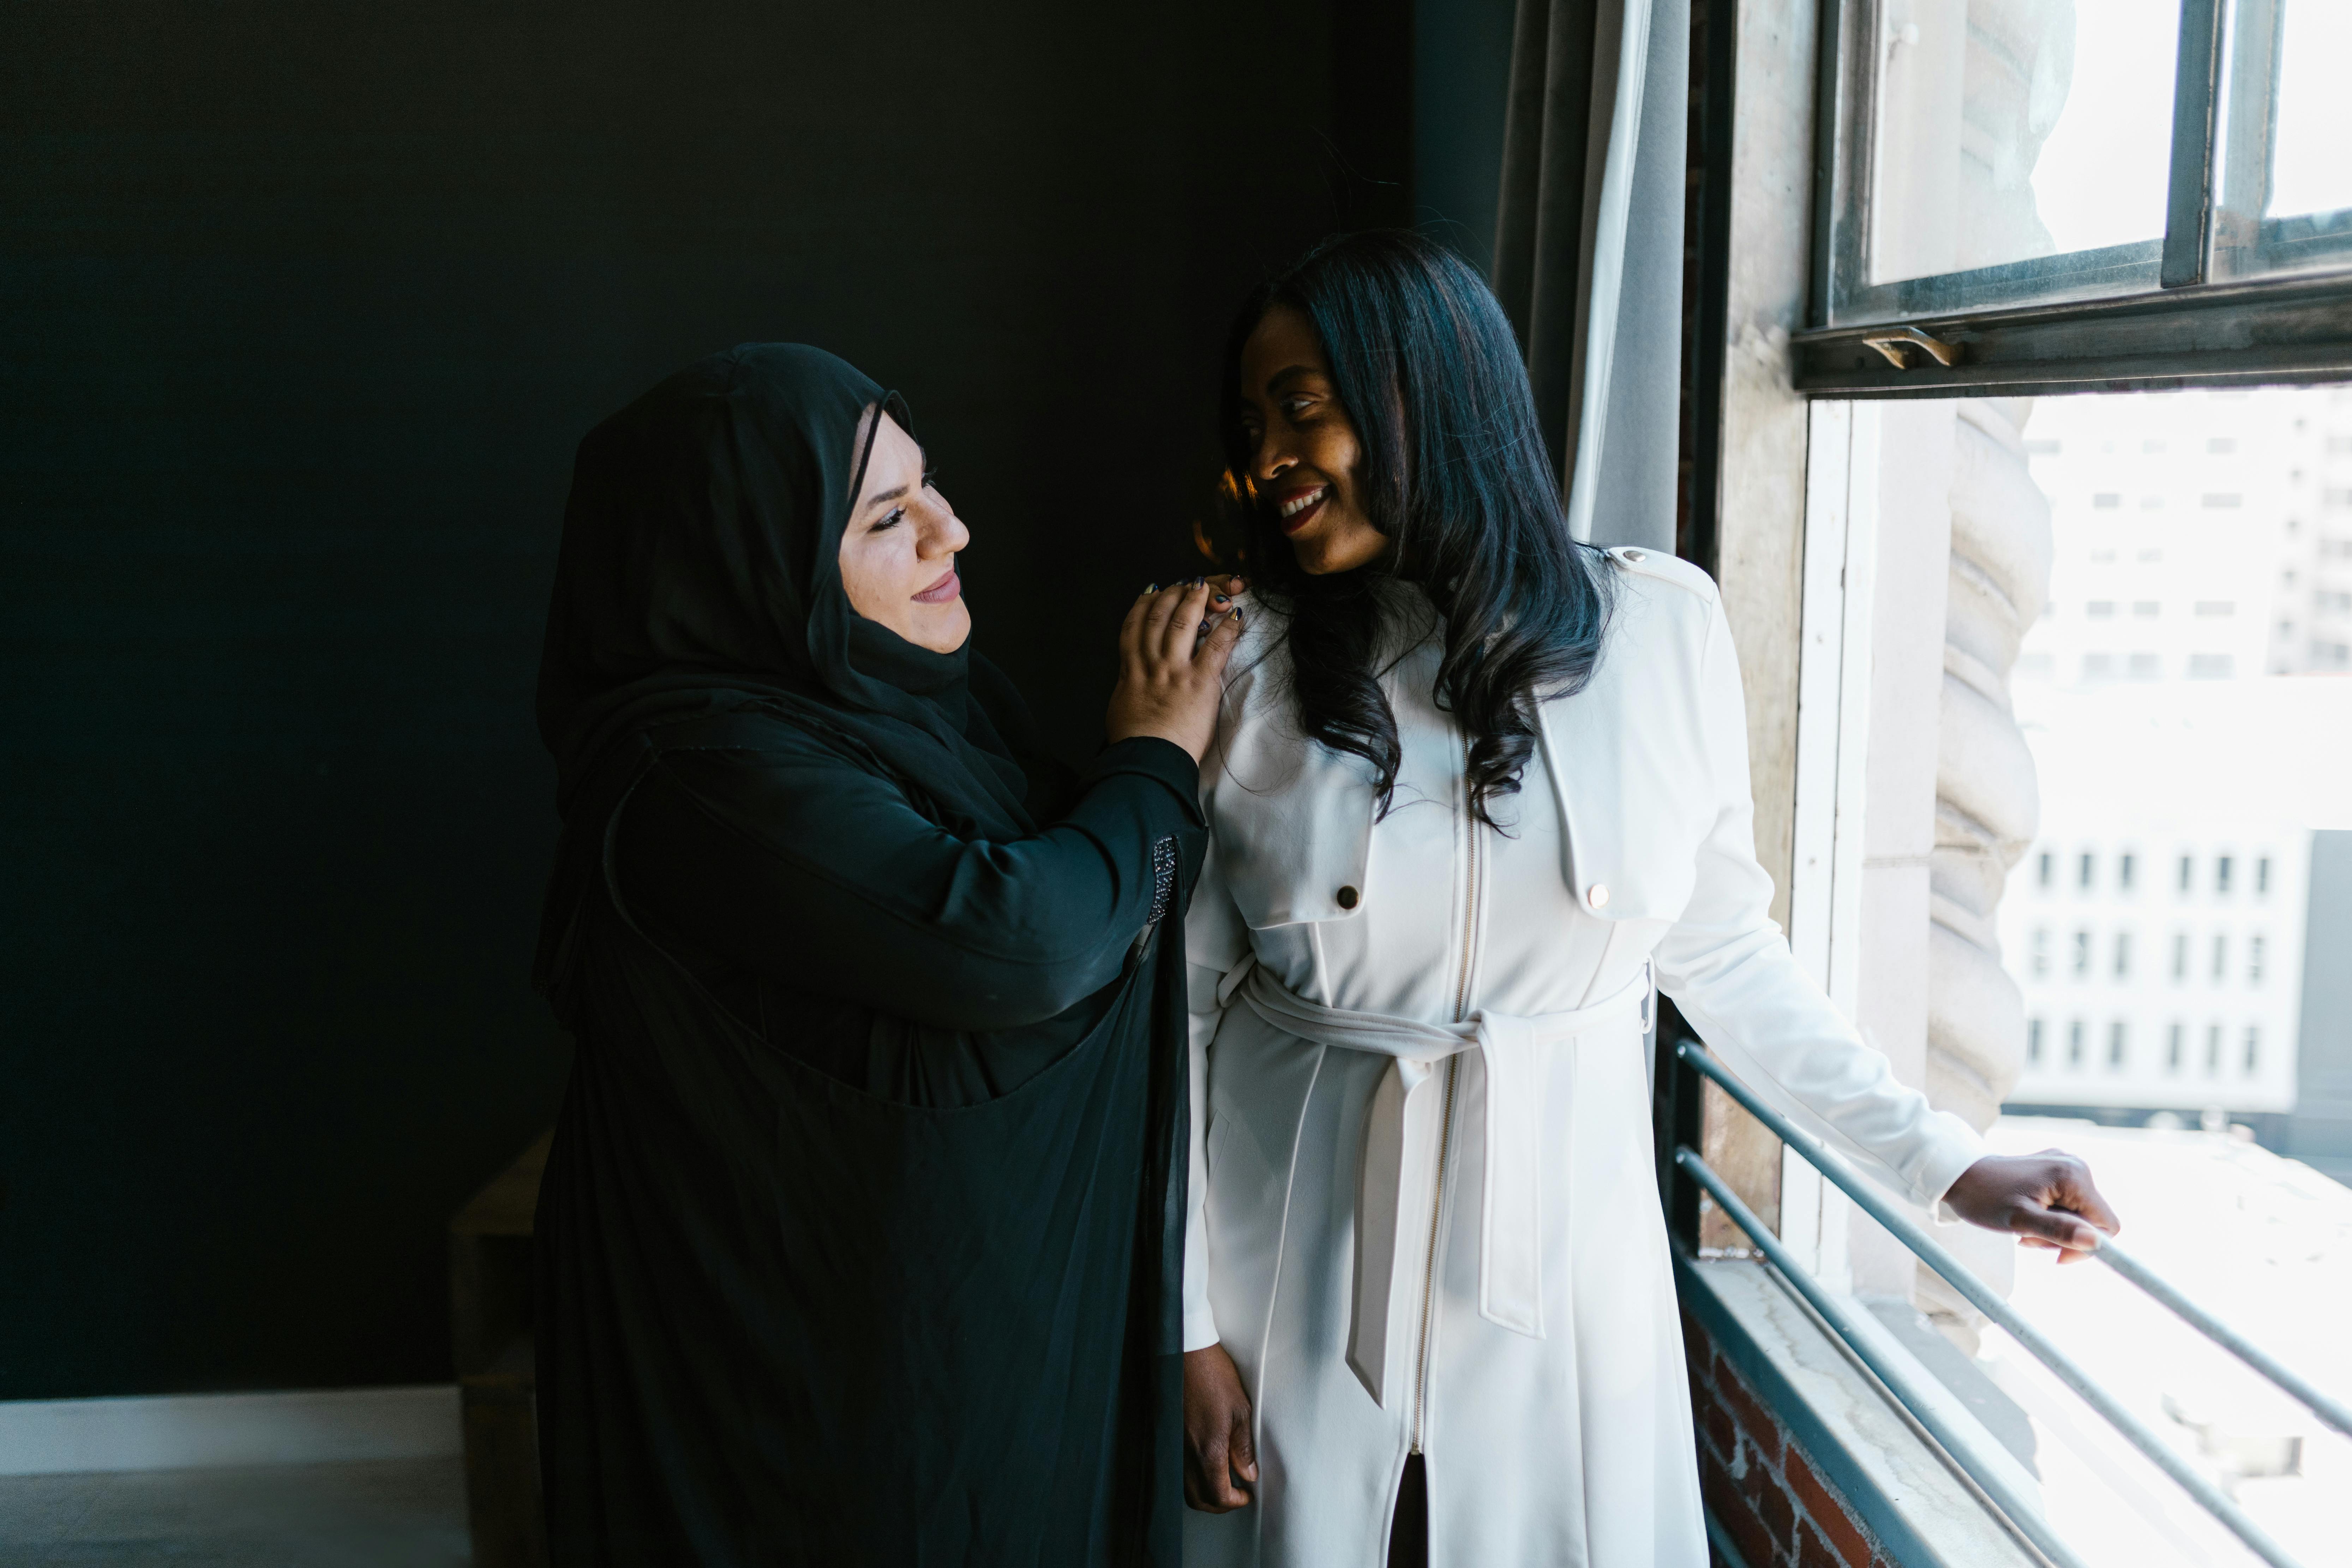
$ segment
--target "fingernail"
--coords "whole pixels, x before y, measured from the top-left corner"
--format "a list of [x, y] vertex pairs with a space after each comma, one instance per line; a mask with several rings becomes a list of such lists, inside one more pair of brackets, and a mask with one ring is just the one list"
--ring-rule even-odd
[[1218, 605], [1223, 605], [1230, 602], [1228, 595], [1221, 593], [1213, 595], [1212, 604]]
[[1145, 591], [1147, 595], [1159, 591], [1160, 585], [1156, 581], [1149, 585]]

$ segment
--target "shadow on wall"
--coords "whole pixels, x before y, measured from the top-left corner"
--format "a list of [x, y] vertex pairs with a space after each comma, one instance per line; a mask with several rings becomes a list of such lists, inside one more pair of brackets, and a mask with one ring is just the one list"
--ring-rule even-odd
[[1182, 569], [1215, 458], [1206, 411], [1223, 321], [1248, 282], [1337, 223], [1386, 216], [1341, 207], [1332, 0], [1146, 11], [1049, 0], [1008, 7], [602, 4], [540, 10], [257, 0], [222, 7], [23, 0], [0, 19], [0, 544], [5, 912], [0, 931], [0, 1268], [33, 1287], [0, 1295], [0, 1398], [446, 1379], [446, 1217], [553, 1114], [564, 1048], [525, 979], [552, 835], [551, 777], [530, 716], [537, 645], [572, 446], [594, 421], [683, 362], [744, 339], [811, 339], [905, 391], [974, 540], [966, 574], [984, 647], [1034, 689], [1062, 746], [1091, 747], [1117, 615], [1141, 582]]

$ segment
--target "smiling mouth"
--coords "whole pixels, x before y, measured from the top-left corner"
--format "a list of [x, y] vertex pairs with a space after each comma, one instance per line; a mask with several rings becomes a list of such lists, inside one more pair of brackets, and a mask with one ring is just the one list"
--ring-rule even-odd
[[945, 575], [925, 589], [912, 595], [914, 602], [928, 604], [944, 603], [959, 596], [961, 590], [960, 577], [951, 567]]
[[1305, 527], [1319, 511], [1329, 494], [1328, 486], [1318, 486], [1310, 489], [1299, 492], [1280, 502], [1276, 509], [1277, 522], [1286, 533], [1295, 533]]

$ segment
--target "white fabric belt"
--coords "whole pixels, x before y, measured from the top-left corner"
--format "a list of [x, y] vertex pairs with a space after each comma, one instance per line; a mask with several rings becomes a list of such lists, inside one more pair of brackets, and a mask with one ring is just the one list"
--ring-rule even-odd
[[1386, 1405], [1391, 1342], [1414, 1317], [1419, 1270], [1401, 1268], [1404, 1205], [1412, 1194], [1433, 1190], [1442, 1144], [1443, 1092], [1435, 1065], [1454, 1054], [1476, 1048], [1485, 1067], [1484, 1188], [1480, 1225], [1479, 1308], [1482, 1316], [1506, 1329], [1543, 1339], [1541, 1213], [1543, 1129], [1540, 1121], [1549, 1068], [1544, 1050], [1601, 1027], [1637, 1021], [1646, 1028], [1653, 980], [1649, 969], [1612, 996], [1581, 1009], [1520, 1018], [1483, 1012], [1468, 1022], [1446, 1025], [1330, 1008], [1297, 996], [1261, 964], [1252, 964], [1245, 977], [1229, 975], [1220, 991], [1238, 994], [1269, 1026], [1316, 1043], [1391, 1058], [1366, 1115], [1355, 1220], [1355, 1266], [1348, 1362], [1377, 1403]]

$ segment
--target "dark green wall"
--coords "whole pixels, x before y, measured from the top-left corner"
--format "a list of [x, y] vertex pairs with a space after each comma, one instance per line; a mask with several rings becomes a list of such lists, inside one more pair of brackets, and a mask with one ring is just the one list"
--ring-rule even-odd
[[905, 390], [973, 539], [966, 573], [982, 644], [1032, 687], [1066, 747], [1090, 744], [1115, 618], [1143, 579], [1181, 571], [1212, 470], [1210, 369], [1224, 316], [1246, 283], [1340, 219], [1347, 188], [1395, 150], [1350, 158], [1335, 121], [1336, 0], [1142, 7], [1050, 0], [992, 5], [565, 4], [14, 0], [0, 16], [0, 1398], [428, 1380], [446, 1376], [444, 1219], [552, 1115], [566, 1050], [524, 980], [554, 819], [529, 696], [572, 447], [596, 419], [679, 363], [743, 339], [814, 340]]

